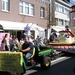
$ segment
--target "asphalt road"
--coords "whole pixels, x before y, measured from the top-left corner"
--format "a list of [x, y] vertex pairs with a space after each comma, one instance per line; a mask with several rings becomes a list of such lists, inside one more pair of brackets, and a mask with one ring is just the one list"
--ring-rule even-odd
[[26, 74], [23, 75], [75, 75], [73, 72], [73, 68], [75, 67], [75, 56], [63, 56], [65, 57], [58, 58], [58, 59], [51, 62], [52, 63], [50, 69], [46, 70], [42, 70], [40, 67], [40, 65], [38, 65], [34, 68], [30, 70], [27, 71]]

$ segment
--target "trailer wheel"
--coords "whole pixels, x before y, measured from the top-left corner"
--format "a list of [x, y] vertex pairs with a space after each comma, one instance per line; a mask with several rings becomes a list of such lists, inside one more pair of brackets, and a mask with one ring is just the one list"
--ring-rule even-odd
[[40, 65], [41, 65], [41, 68], [45, 70], [49, 69], [51, 64], [50, 57], [43, 57]]

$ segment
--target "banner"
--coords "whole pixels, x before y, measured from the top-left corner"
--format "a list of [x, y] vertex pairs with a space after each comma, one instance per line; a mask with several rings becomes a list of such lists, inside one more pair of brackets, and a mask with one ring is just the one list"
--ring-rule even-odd
[[30, 29], [31, 31], [32, 23], [29, 23], [29, 25], [28, 23], [24, 29], [25, 33], [24, 31], [24, 35], [26, 35], [30, 36], [31, 34]]
[[23, 67], [22, 62], [22, 53], [20, 52], [0, 52], [0, 71], [3, 71], [15, 73], [16, 71], [16, 73], [20, 73], [24, 71], [23, 70], [22, 65]]

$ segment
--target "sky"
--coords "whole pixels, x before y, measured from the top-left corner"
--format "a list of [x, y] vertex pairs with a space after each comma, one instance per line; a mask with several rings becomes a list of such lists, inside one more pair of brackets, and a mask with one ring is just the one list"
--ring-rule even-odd
[[75, 1], [75, 0], [72, 0], [74, 1]]
[[75, 0], [70, 0], [73, 1], [75, 2]]
[[75, 0], [70, 0], [72, 5], [75, 5]]

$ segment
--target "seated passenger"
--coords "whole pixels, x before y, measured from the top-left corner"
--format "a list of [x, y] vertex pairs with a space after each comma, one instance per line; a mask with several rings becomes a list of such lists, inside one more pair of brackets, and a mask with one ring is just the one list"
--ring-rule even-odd
[[29, 36], [25, 36], [24, 40], [24, 44], [22, 46], [22, 51], [25, 56], [26, 60], [27, 63], [28, 58], [32, 55], [33, 51], [33, 46], [32, 42], [29, 41], [30, 37], [29, 39]]

